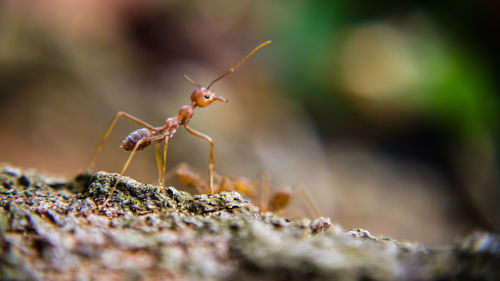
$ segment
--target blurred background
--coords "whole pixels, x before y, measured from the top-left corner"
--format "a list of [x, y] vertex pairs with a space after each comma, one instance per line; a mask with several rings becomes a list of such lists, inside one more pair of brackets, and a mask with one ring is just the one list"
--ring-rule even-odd
[[[188, 103], [194, 87], [182, 77], [185, 73], [204, 86], [227, 70], [261, 42], [273, 40], [272, 45], [264, 47], [235, 72], [214, 85], [213, 90], [231, 101], [196, 110], [191, 123], [192, 127], [213, 137], [215, 144], [216, 170], [222, 174], [259, 179], [263, 173], [269, 173], [275, 189], [301, 184], [308, 186], [323, 215], [346, 228], [361, 227], [378, 234], [435, 247], [444, 245], [474, 229], [500, 230], [499, 147], [500, 143], [499, 88], [500, 46], [497, 39], [500, 29], [500, 5], [498, 1], [488, 0], [457, 4], [453, 1], [305, 1], [267, 1], [91, 0], [0, 1], [0, 160], [18, 166], [38, 168], [50, 173], [70, 178], [88, 167], [91, 155], [114, 115], [121, 109], [153, 125], [162, 125], [165, 118], [176, 115], [181, 106]], [[209, 152], [209, 144], [180, 128], [169, 144], [167, 168], [186, 162], [206, 178]], [[129, 154], [119, 149], [120, 141], [138, 126], [124, 118], [119, 121], [97, 159], [97, 170], [119, 172]], [[136, 156], [126, 174], [146, 183], [157, 183], [154, 149], [148, 148]], [[289, 216], [311, 216], [300, 198], [284, 212]]]

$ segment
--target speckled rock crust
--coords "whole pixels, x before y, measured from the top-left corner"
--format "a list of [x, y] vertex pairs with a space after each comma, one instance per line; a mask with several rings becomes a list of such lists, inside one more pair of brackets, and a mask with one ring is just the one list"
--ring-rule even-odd
[[321, 218], [313, 221], [306, 219], [291, 221], [269, 213], [262, 214], [237, 193], [223, 193], [215, 195], [191, 195], [171, 187], [161, 187], [139, 183], [126, 177], [122, 179], [107, 206], [102, 206], [118, 176], [104, 172], [80, 174], [72, 181], [50, 177], [33, 170], [26, 170], [4, 165], [0, 167], [0, 280], [269, 280], [500, 280], [500, 237], [487, 233], [474, 233], [446, 249], [430, 250], [415, 244], [402, 243], [386, 238], [372, 236], [367, 230], [357, 229], [346, 232], [339, 226], [332, 224], [329, 219]]

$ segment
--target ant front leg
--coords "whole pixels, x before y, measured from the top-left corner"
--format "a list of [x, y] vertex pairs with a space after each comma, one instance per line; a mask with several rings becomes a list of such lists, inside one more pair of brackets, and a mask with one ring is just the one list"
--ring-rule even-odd
[[204, 139], [208, 141], [210, 144], [210, 150], [209, 171], [209, 183], [210, 193], [214, 193], [215, 192], [213, 183], [214, 179], [215, 170], [214, 155], [214, 146], [212, 138], [208, 136], [189, 127], [188, 124], [184, 124], [184, 126], [188, 132], [189, 132], [194, 135]]
[[121, 172], [108, 196], [108, 197], [102, 206], [106, 206], [111, 197], [116, 189], [117, 186], [119, 181], [128, 167], [133, 157], [141, 145], [146, 142], [150, 142], [160, 140], [166, 136], [162, 135], [157, 135], [159, 136], [155, 136], [148, 138], [144, 138], [137, 142], [123, 167]]
[[92, 170], [93, 166], [94, 166], [96, 157], [98, 152], [102, 149], [104, 143], [107, 139], [110, 133], [117, 121], [119, 117], [124, 117], [141, 125], [151, 130], [155, 130], [153, 126], [135, 117], [125, 112], [120, 111], [116, 114], [106, 132], [103, 137], [99, 143], [92, 156], [91, 161], [89, 166], [89, 170]]

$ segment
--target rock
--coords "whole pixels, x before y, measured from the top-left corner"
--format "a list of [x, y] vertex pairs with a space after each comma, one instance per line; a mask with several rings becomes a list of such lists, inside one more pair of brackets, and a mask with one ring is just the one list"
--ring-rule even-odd
[[[358, 228], [346, 232], [328, 218], [289, 220], [270, 213], [262, 214], [239, 194], [234, 192], [194, 196], [171, 187], [161, 187], [140, 183], [126, 177], [121, 178], [116, 189], [111, 191], [119, 175], [102, 172], [80, 174], [72, 181], [57, 179], [32, 170], [0, 166], [0, 280], [415, 280], [498, 280], [500, 276], [500, 238], [497, 234], [477, 232], [444, 249], [427, 249], [417, 244], [399, 242], [389, 238], [373, 236], [369, 231]], [[102, 205], [112, 193], [107, 205]]]

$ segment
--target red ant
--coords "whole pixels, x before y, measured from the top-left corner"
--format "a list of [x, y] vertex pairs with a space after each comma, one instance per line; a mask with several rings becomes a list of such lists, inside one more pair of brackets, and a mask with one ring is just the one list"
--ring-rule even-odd
[[[276, 191], [269, 200], [271, 187], [269, 175], [263, 174], [260, 184], [260, 202], [257, 204], [262, 212], [271, 211], [279, 213], [289, 205], [292, 199], [299, 196], [303, 197], [310, 210], [312, 210], [314, 216], [321, 217], [320, 212], [313, 200], [306, 187], [299, 185], [295, 185], [292, 189], [288, 188], [284, 188]], [[166, 178], [169, 179], [175, 175], [180, 183], [187, 187], [196, 188], [198, 193], [204, 193], [207, 189], [207, 185], [205, 181], [185, 163], [181, 163], [168, 172]], [[224, 191], [236, 191], [251, 198], [256, 199], [257, 196], [256, 187], [259, 183], [245, 178], [236, 178], [226, 176], [219, 178], [219, 183], [216, 190], [217, 193]]]
[[[112, 189], [109, 196], [106, 200], [103, 205], [106, 205], [114, 192], [118, 183], [131, 161], [136, 151], [142, 150], [155, 141], [156, 155], [159, 177], [159, 185], [163, 186], [163, 180], [166, 169], [167, 146], [170, 139], [175, 133], [179, 126], [183, 125], [188, 132], [196, 136], [204, 139], [210, 143], [209, 176], [209, 184], [210, 192], [214, 194], [213, 182], [215, 170], [214, 157], [214, 146], [212, 138], [191, 128], [188, 124], [194, 113], [195, 107], [206, 107], [216, 101], [228, 102], [228, 100], [220, 96], [215, 96], [215, 93], [209, 89], [214, 83], [225, 77], [233, 72], [244, 62], [260, 48], [271, 43], [271, 41], [266, 41], [255, 48], [237, 64], [226, 72], [211, 82], [206, 88], [194, 81], [186, 75], [183, 77], [198, 88], [191, 94], [191, 104], [182, 106], [177, 116], [166, 119], [164, 125], [159, 127], [155, 127], [125, 112], [118, 112], [115, 116], [102, 139], [98, 145], [92, 157], [89, 170], [93, 168], [97, 153], [101, 150], [103, 145], [119, 117], [124, 117], [145, 127], [131, 132], [122, 142], [121, 149], [132, 152], [123, 167], [121, 172]], [[163, 163], [161, 160], [160, 145], [164, 140], [163, 155]]]
[[[209, 188], [208, 184], [202, 179], [200, 175], [192, 170], [187, 163], [181, 163], [176, 166], [166, 173], [165, 179], [168, 180], [176, 176], [178, 180], [182, 185], [186, 187], [195, 188], [199, 194], [207, 193]], [[214, 193], [219, 193], [223, 191], [236, 191], [243, 195], [254, 196], [256, 195], [255, 186], [254, 182], [246, 178], [234, 178], [227, 176], [222, 177], [217, 174], [216, 177], [218, 180], [218, 184], [214, 188]]]

